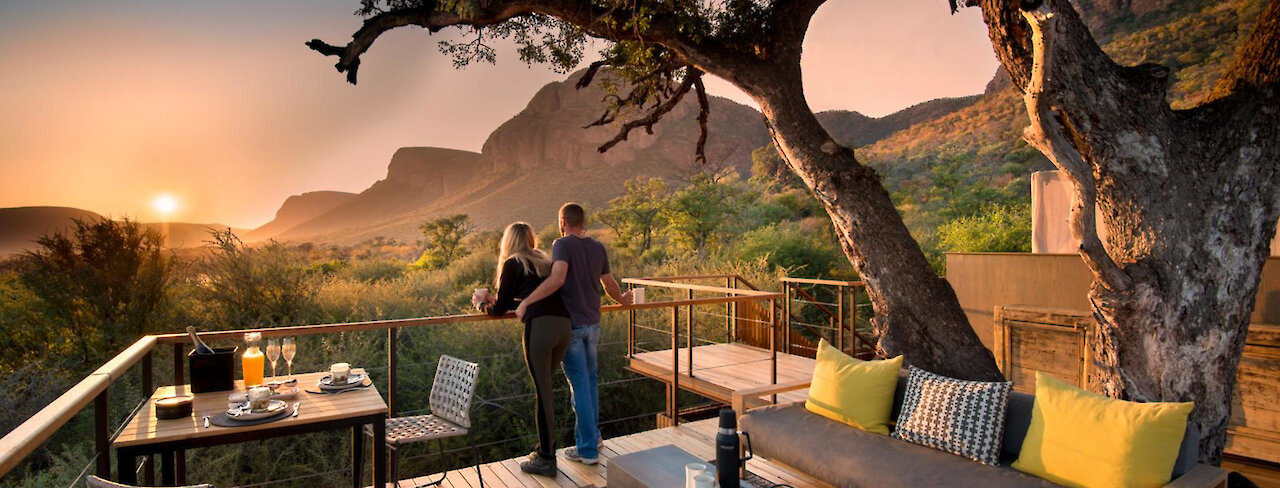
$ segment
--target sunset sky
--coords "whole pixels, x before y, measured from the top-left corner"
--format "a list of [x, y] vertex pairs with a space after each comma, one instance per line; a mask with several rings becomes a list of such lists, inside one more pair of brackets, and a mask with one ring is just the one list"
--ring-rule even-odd
[[[121, 0], [110, 1], [6, 0], [0, 4], [0, 121], [0, 207], [44, 205], [77, 207], [118, 217], [161, 220], [151, 204], [161, 195], [172, 195], [177, 205], [172, 220], [254, 227], [266, 223], [287, 196], [314, 190], [361, 191], [383, 176], [392, 153], [401, 146], [438, 146], [478, 151], [490, 131], [521, 110], [540, 86], [564, 77], [542, 67], [522, 65], [510, 49], [500, 50], [497, 64], [455, 69], [423, 29], [401, 29], [383, 36], [363, 59], [358, 87], [349, 85], [332, 67], [334, 61], [310, 51], [302, 43], [315, 37], [343, 44], [360, 25], [355, 0], [228, 0], [197, 2]], [[816, 16], [805, 46], [805, 88], [814, 110], [848, 109], [879, 117], [927, 99], [979, 93], [998, 67], [976, 8], [949, 15], [945, 0], [831, 0]], [[717, 81], [710, 86], [711, 93], [755, 105], [732, 87]]]

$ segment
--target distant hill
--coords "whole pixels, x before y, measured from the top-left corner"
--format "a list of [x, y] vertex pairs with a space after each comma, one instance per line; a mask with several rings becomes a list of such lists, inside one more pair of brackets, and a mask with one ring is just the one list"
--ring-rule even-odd
[[[14, 207], [12, 208], [0, 208], [0, 257], [10, 256], [34, 248], [34, 241], [43, 235], [71, 228], [74, 219], [83, 219], [96, 220], [104, 217], [92, 211], [66, 207]], [[166, 235], [166, 247], [178, 248], [203, 246], [208, 239], [211, 230], [225, 230], [229, 227], [218, 224], [165, 223], [142, 223], [145, 227], [154, 229]], [[248, 229], [232, 229], [238, 236], [247, 233]]]
[[143, 223], [145, 227], [156, 230], [166, 237], [164, 243], [165, 247], [174, 248], [191, 248], [204, 247], [211, 239], [211, 233], [215, 231], [225, 231], [229, 229], [238, 236], [248, 235], [250, 229], [231, 228], [225, 225], [215, 223], [211, 224], [181, 223]]
[[71, 225], [74, 219], [96, 219], [102, 216], [90, 211], [66, 207], [37, 206], [29, 207], [0, 208], [0, 257], [17, 254], [33, 247], [34, 241], [45, 234], [61, 230]]
[[972, 105], [979, 99], [981, 95], [973, 95], [968, 97], [944, 98], [923, 102], [880, 118], [872, 118], [855, 111], [834, 110], [821, 112], [817, 114], [820, 123], [838, 142], [856, 147], [868, 145], [878, 141], [893, 133], [907, 128], [915, 124], [943, 116]]
[[250, 242], [266, 239], [283, 233], [334, 208], [351, 200], [356, 194], [347, 192], [329, 191], [314, 191], [288, 197], [278, 210], [273, 220], [248, 233], [243, 239]]
[[265, 232], [263, 228], [255, 229], [254, 234], [262, 238], [271, 237], [281, 240], [309, 240], [313, 237], [362, 227], [419, 209], [450, 194], [457, 188], [465, 188], [482, 176], [479, 153], [459, 150], [425, 147], [405, 147], [396, 151], [389, 165], [387, 176], [359, 194], [354, 195], [284, 231], [273, 234]]

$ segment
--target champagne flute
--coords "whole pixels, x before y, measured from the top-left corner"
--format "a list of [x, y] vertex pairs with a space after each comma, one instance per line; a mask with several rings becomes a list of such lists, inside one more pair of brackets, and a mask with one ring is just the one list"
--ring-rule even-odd
[[292, 362], [296, 354], [296, 343], [294, 338], [291, 337], [283, 339], [282, 354], [288, 366], [288, 375], [291, 380], [292, 378]]
[[276, 338], [272, 338], [267, 341], [266, 354], [271, 363], [272, 369], [272, 381], [276, 382], [276, 367], [278, 359], [280, 358], [281, 352], [280, 340]]

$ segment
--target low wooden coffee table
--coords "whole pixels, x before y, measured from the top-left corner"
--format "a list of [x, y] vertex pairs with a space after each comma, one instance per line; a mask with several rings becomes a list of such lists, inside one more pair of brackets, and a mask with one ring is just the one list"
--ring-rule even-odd
[[[610, 488], [664, 488], [683, 487], [685, 483], [685, 465], [692, 463], [706, 464], [714, 470], [714, 466], [688, 452], [673, 445], [667, 445], [610, 458], [607, 473], [607, 483]], [[741, 488], [755, 488], [752, 484], [741, 482]]]

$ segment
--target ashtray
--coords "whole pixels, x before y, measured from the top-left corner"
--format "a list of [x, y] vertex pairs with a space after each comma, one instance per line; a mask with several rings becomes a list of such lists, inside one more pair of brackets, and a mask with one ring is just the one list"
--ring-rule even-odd
[[177, 419], [191, 416], [193, 411], [193, 402], [194, 398], [191, 396], [171, 396], [162, 398], [155, 400], [155, 414], [157, 419], [167, 420], [168, 419]]

